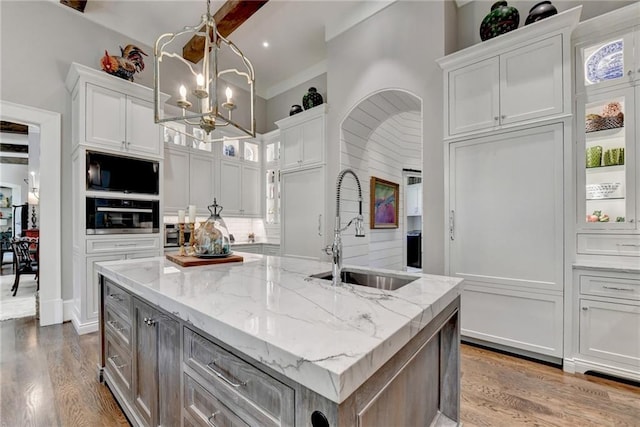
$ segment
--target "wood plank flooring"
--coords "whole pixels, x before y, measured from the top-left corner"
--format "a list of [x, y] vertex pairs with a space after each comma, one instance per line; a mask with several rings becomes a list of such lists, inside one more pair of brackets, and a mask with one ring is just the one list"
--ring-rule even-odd
[[[627, 426], [640, 427], [640, 387], [593, 376], [567, 374], [557, 368], [467, 345], [462, 345], [462, 379], [461, 414], [463, 426], [577, 426], [582, 427]], [[33, 317], [0, 322], [0, 425], [4, 427], [25, 426], [127, 426], [127, 421], [108, 389], [97, 381], [97, 373], [99, 337], [97, 333], [78, 336], [70, 323], [40, 328]]]

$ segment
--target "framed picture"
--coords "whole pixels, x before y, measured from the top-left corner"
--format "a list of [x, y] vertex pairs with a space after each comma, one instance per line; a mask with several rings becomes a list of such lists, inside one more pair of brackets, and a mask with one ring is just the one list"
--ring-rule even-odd
[[370, 188], [370, 229], [398, 228], [399, 203], [399, 184], [388, 181], [375, 177], [371, 177]]

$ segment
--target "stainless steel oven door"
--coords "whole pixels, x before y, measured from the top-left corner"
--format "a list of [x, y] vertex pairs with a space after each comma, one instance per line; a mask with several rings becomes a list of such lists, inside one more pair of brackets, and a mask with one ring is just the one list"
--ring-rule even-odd
[[127, 200], [92, 198], [87, 198], [87, 234], [140, 234], [159, 233], [159, 201], [154, 201]]

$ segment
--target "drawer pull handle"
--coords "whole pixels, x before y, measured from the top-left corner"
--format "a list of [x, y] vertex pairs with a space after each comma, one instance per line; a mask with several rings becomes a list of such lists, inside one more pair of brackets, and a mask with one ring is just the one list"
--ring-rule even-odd
[[118, 365], [116, 364], [115, 359], [119, 358], [119, 356], [117, 355], [115, 355], [108, 358], [108, 360], [110, 360], [113, 365], [119, 370], [125, 367], [126, 365], [127, 364]]
[[619, 243], [615, 245], [618, 245], [616, 246], [629, 247], [640, 247], [640, 244], [621, 244]]
[[107, 296], [112, 299], [119, 302], [122, 302], [123, 300], [122, 296], [119, 294], [110, 294]]
[[217, 427], [217, 425], [211, 420], [215, 418], [215, 416], [221, 411], [217, 411], [213, 413], [212, 413], [210, 417], [207, 418], [208, 423], [212, 426], [215, 427]]
[[106, 322], [110, 325], [116, 330], [119, 331], [123, 331], [124, 329], [124, 327], [119, 327], [119, 323], [118, 322], [114, 320], [109, 320], [111, 321]]
[[247, 382], [246, 381], [242, 381], [238, 383], [236, 383], [232, 381], [227, 378], [220, 372], [216, 369], [214, 368], [215, 364], [215, 360], [207, 364], [207, 366], [215, 375], [229, 385], [235, 388], [238, 388], [242, 386], [246, 386]]
[[620, 291], [628, 291], [632, 292], [635, 290], [632, 288], [624, 288], [611, 286], [603, 285], [603, 288], [606, 289]]
[[137, 243], [116, 243], [115, 246], [118, 247], [132, 247], [137, 246]]

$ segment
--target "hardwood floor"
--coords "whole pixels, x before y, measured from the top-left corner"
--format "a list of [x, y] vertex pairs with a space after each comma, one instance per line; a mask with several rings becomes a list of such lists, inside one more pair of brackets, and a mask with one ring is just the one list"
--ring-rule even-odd
[[[127, 421], [108, 389], [97, 381], [98, 347], [98, 333], [78, 336], [70, 323], [38, 328], [34, 317], [0, 322], [0, 425], [8, 427], [21, 426], [127, 426]], [[640, 387], [591, 376], [566, 374], [560, 369], [475, 347], [462, 345], [462, 421], [464, 426], [599, 426], [640, 426]]]

